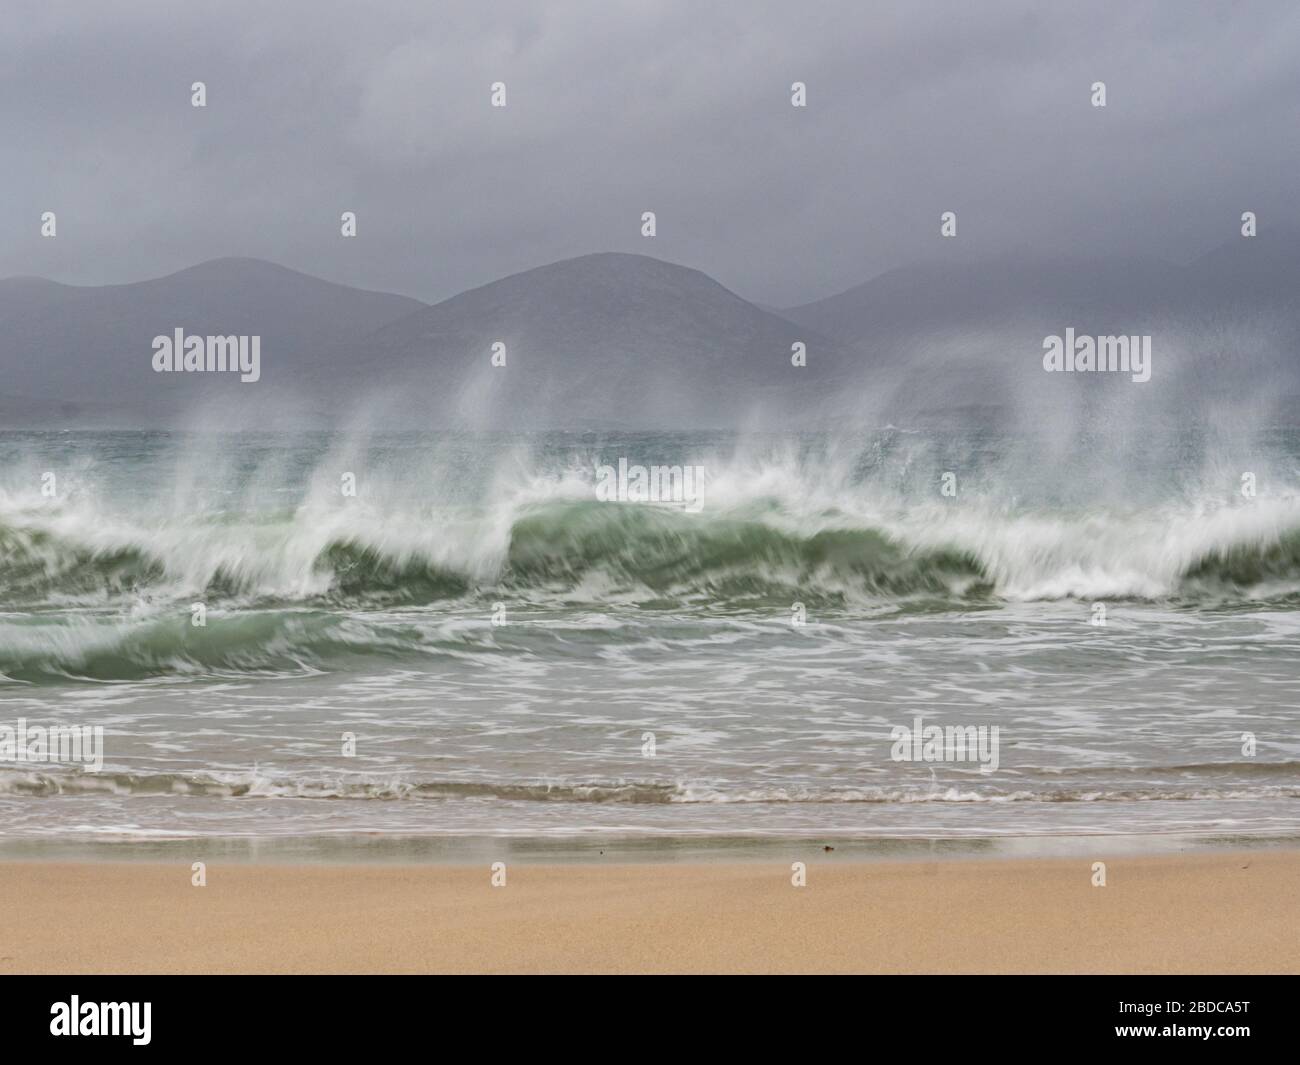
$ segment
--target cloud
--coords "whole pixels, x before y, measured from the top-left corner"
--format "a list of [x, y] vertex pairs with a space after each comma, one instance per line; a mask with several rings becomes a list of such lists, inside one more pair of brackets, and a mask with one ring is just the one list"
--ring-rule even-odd
[[[255, 255], [337, 280], [436, 300], [519, 269], [592, 250], [640, 251], [699, 267], [748, 297], [782, 305], [818, 297], [915, 258], [994, 255], [1015, 249], [1190, 256], [1232, 236], [1241, 210], [1257, 210], [1263, 224], [1299, 220], [1293, 200], [1300, 79], [1300, 9], [1285, 1], [1199, 7], [1104, 3], [1056, 9], [1025, 2], [871, 4], [498, 2], [489, 4], [263, 2], [83, 4], [19, 0], [0, 34], [0, 131], [6, 151], [0, 274], [39, 274], [81, 284], [136, 280], [221, 255]], [[638, 236], [641, 211], [656, 210], [660, 233], [652, 243]], [[938, 241], [941, 211], [958, 212], [958, 240]], [[341, 211], [357, 211], [359, 238], [338, 237]], [[39, 215], [59, 212], [59, 237], [39, 238]], [[790, 82], [808, 83], [808, 109], [790, 107]], [[508, 108], [489, 107], [491, 82], [507, 83]], [[209, 107], [189, 107], [190, 84], [207, 83]], [[1089, 106], [1089, 85], [1107, 82], [1108, 107]]]

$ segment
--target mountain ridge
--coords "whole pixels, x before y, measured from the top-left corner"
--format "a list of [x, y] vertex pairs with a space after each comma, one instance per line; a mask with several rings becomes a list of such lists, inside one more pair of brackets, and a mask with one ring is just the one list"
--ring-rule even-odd
[[[133, 425], [184, 425], [191, 409], [214, 403], [279, 421], [295, 410], [316, 421], [343, 422], [361, 403], [409, 426], [694, 428], [735, 427], [775, 419], [784, 425], [896, 420], [921, 410], [997, 409], [1013, 393], [1032, 393], [1035, 405], [1070, 391], [1111, 389], [1113, 381], [1073, 379], [1069, 389], [1041, 367], [1041, 340], [1067, 326], [1081, 333], [1158, 333], [1157, 393], [1171, 381], [1183, 392], [1282, 376], [1283, 390], [1296, 388], [1295, 339], [1300, 334], [1300, 241], [1274, 234], [1228, 241], [1183, 266], [1148, 257], [1004, 256], [980, 262], [922, 262], [896, 268], [821, 300], [782, 310], [752, 303], [699, 269], [632, 252], [594, 252], [532, 267], [431, 303], [344, 285], [264, 260], [237, 256], [207, 260], [159, 278], [108, 286], [73, 286], [29, 275], [0, 279], [0, 424], [59, 423], [61, 416]], [[194, 335], [261, 335], [263, 374], [255, 388], [230, 375], [151, 372], [150, 340], [178, 328]], [[804, 344], [807, 365], [791, 364], [798, 344]], [[492, 363], [496, 343], [504, 344], [504, 367]]]

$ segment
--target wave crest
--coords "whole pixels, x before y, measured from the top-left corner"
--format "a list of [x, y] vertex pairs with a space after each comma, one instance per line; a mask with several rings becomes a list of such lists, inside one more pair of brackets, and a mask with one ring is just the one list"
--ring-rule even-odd
[[1300, 590], [1300, 506], [1115, 516], [1003, 515], [931, 507], [863, 515], [844, 510], [796, 515], [770, 501], [710, 514], [687, 514], [647, 505], [560, 500], [519, 505], [506, 520], [426, 513], [419, 518], [321, 528], [306, 513], [253, 522], [193, 521], [146, 529], [99, 524], [89, 518], [84, 536], [71, 523], [0, 520], [0, 596], [11, 605], [30, 608], [200, 599], [245, 604], [424, 604], [502, 589], [553, 591], [571, 602], [597, 577], [603, 593], [641, 592], [678, 599], [785, 603], [793, 596], [821, 603], [928, 595], [959, 599], [1166, 598], [1212, 594], [1268, 599]]

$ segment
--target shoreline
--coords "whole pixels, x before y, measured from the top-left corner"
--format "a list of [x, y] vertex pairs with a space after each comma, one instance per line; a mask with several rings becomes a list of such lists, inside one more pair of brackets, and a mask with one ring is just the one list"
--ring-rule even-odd
[[[632, 973], [636, 972], [1091, 973], [1297, 973], [1300, 965], [1300, 909], [1293, 904], [1300, 877], [1300, 848], [1247, 849], [1176, 854], [867, 862], [808, 858], [805, 886], [793, 886], [792, 862], [504, 864], [505, 885], [493, 886], [491, 866], [206, 862], [204, 887], [195, 887], [190, 862], [0, 861], [0, 905], [22, 915], [0, 950], [0, 973]], [[1095, 886], [1097, 861], [1105, 861], [1105, 886]]]
[[1147, 856], [1235, 851], [1300, 850], [1300, 831], [1238, 834], [1195, 830], [1165, 833], [954, 836], [950, 837], [726, 836], [611, 835], [551, 836], [418, 835], [387, 832], [268, 836], [82, 837], [0, 837], [0, 862], [138, 862], [212, 859], [241, 864], [349, 864], [474, 865], [499, 860], [531, 864], [610, 864], [751, 863], [816, 859], [863, 863], [1068, 858], [1096, 855]]

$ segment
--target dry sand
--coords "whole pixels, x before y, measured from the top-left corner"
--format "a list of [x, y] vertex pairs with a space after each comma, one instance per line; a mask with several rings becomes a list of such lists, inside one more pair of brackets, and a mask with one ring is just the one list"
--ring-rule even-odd
[[771, 863], [509, 866], [507, 886], [493, 888], [486, 866], [209, 864], [206, 887], [192, 887], [190, 864], [0, 862], [0, 973], [263, 972], [1053, 972], [1300, 972], [1300, 851], [1242, 851], [1153, 857], [1118, 857], [1107, 861], [1107, 887], [1092, 887], [1092, 858], [871, 863], [811, 861], [805, 888], [792, 887], [789, 864]]

